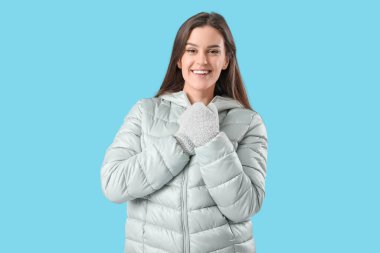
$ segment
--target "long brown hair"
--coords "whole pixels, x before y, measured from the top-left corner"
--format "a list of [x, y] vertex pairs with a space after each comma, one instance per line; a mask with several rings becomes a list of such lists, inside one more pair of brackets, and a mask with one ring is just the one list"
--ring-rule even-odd
[[207, 25], [212, 27], [219, 31], [223, 37], [226, 50], [226, 55], [229, 59], [229, 63], [227, 68], [221, 72], [220, 76], [216, 83], [214, 91], [214, 95], [227, 96], [237, 100], [246, 108], [252, 110], [246, 92], [236, 57], [236, 46], [231, 32], [223, 16], [214, 12], [209, 13], [201, 12], [191, 17], [182, 24], [176, 35], [168, 68], [164, 79], [160, 88], [155, 97], [157, 97], [166, 92], [177, 92], [184, 89], [184, 81], [181, 70], [178, 67], [176, 63], [181, 59], [184, 52], [186, 43], [193, 29], [197, 27], [202, 27]]

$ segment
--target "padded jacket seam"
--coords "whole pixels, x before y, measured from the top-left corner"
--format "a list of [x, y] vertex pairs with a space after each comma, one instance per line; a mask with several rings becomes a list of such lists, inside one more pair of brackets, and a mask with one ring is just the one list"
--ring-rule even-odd
[[143, 223], [145, 227], [145, 223], [146, 224], [156, 227], [166, 230], [177, 233], [178, 234], [182, 235], [183, 234], [179, 232], [172, 229], [169, 229], [169, 228], [154, 224], [151, 223], [146, 221], [147, 220], [143, 221], [141, 220], [136, 218], [130, 217], [127, 218], [135, 220], [142, 222], [143, 222]]
[[124, 239], [136, 242], [144, 245], [144, 244], [150, 247], [155, 248], [161, 250], [165, 252], [167, 252], [171, 253], [171, 252], [164, 249], [153, 246], [144, 242], [144, 243], [141, 242], [130, 238], [128, 237], [127, 237]]
[[217, 205], [215, 204], [211, 206], [202, 207], [200, 208], [192, 209], [188, 210], [188, 212], [192, 212], [197, 211], [203, 209], [215, 207], [217, 207]]
[[138, 160], [140, 159], [136, 159], [139, 164], [140, 167], [142, 172], [150, 187], [155, 191], [158, 190], [154, 188], [151, 183], [148, 179], [148, 177], [147, 177], [145, 172], [142, 166], [141, 165], [140, 161]]
[[234, 154], [235, 152], [234, 150], [217, 159], [216, 160], [202, 166], [199, 167], [207, 167], [212, 165], [218, 162], [219, 162], [219, 161], [224, 159], [230, 155]]
[[252, 166], [242, 164], [243, 166], [244, 167], [252, 169], [260, 173], [263, 178], [265, 178], [265, 174], [264, 176], [263, 172], [260, 172], [262, 171]]
[[240, 140], [239, 143], [243, 138], [246, 134], [247, 134], [250, 129], [251, 126], [253, 122], [253, 119], [257, 113], [254, 113], [253, 115], [252, 113], [251, 120], [246, 131], [242, 132], [243, 133], [239, 136], [238, 140]]
[[215, 188], [216, 188], [224, 184], [225, 184], [230, 181], [233, 180], [242, 174], [244, 172], [241, 172], [239, 173], [235, 176], [234, 176], [226, 181], [221, 183], [217, 185], [212, 187], [208, 187], [209, 190]]
[[209, 253], [213, 253], [219, 251], [219, 250], [227, 248], [232, 246], [234, 249], [234, 253], [235, 251], [234, 244], [230, 244], [232, 245], [228, 245], [224, 247], [216, 249], [212, 251], [208, 252]]
[[[253, 151], [254, 153], [259, 155], [265, 162], [266, 160], [266, 159], [264, 155], [259, 152]], [[238, 152], [239, 152], [244, 149], [248, 149], [248, 150], [252, 151], [252, 149], [248, 147], [240, 146]], [[241, 144], [244, 145], [246, 144]]]
[[156, 119], [157, 119], [167, 122], [172, 123], [174, 123], [179, 124], [177, 122], [173, 121], [169, 121], [156, 116], [153, 114], [147, 112], [143, 112], [146, 114], [152, 117], [154, 121]]
[[192, 235], [204, 232], [210, 230], [218, 228], [226, 225], [227, 223], [228, 225], [228, 222], [219, 226], [214, 227], [204, 230], [193, 233], [190, 234]]
[[165, 161], [165, 160], [162, 154], [153, 142], [152, 145], [157, 152], [161, 158], [162, 160], [164, 165], [171, 175], [173, 178], [174, 176], [172, 172], [169, 167]]
[[160, 203], [155, 202], [150, 199], [148, 199], [150, 203], [154, 204], [152, 205], [157, 205], [162, 206], [169, 209], [174, 210], [178, 212], [181, 212], [179, 210], [172, 207], [166, 206], [168, 205], [164, 205]]
[[204, 185], [193, 186], [193, 187], [187, 189], [190, 190], [195, 188], [199, 188], [203, 187], [207, 188], [207, 187], [204, 183]]
[[228, 208], [236, 204], [236, 202], [237, 202], [245, 195], [251, 190], [252, 186], [250, 187], [249, 187], [247, 191], [246, 191], [234, 202], [233, 203], [226, 206], [217, 205], [221, 208]]

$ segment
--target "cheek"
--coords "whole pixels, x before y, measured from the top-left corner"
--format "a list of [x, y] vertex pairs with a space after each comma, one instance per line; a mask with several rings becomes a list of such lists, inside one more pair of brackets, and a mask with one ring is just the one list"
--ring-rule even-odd
[[189, 75], [190, 73], [189, 69], [190, 67], [190, 63], [188, 59], [183, 59], [182, 62], [182, 73], [186, 75]]
[[190, 63], [190, 59], [188, 57], [184, 56], [181, 58], [181, 63], [183, 68], [188, 68]]
[[218, 70], [222, 70], [223, 67], [225, 63], [224, 61], [220, 61], [219, 63], [218, 61]]
[[182, 71], [182, 76], [185, 77], [189, 76], [190, 75], [190, 71], [188, 71], [188, 67], [184, 64], [182, 66], [181, 73]]
[[214, 65], [214, 69], [213, 67], [215, 73], [220, 73], [223, 67], [223, 64], [222, 63], [218, 63]]

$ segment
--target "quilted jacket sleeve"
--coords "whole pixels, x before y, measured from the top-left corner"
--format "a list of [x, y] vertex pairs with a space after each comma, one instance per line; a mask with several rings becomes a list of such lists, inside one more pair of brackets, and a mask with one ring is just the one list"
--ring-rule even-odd
[[203, 179], [210, 194], [214, 200], [222, 214], [234, 222], [240, 222], [248, 219], [260, 210], [265, 196], [265, 183], [266, 171], [267, 149], [267, 135], [266, 128], [260, 115], [256, 111], [253, 116], [247, 132], [240, 142], [235, 152], [233, 145], [225, 133], [221, 131], [216, 137], [206, 144], [195, 149], [195, 152], [199, 159], [200, 169]]
[[112, 143], [106, 151], [101, 170], [101, 180], [102, 190], [105, 196], [111, 201], [117, 203], [121, 203], [138, 198], [143, 198], [159, 189], [167, 183], [181, 171], [189, 161], [189, 156], [182, 148], [173, 136], [169, 136], [160, 138], [154, 137], [149, 137], [149, 144], [146, 148], [142, 149], [141, 144], [141, 138], [142, 132], [141, 121], [142, 115], [141, 108], [142, 100], [139, 100], [125, 117], [124, 122], [118, 131]]

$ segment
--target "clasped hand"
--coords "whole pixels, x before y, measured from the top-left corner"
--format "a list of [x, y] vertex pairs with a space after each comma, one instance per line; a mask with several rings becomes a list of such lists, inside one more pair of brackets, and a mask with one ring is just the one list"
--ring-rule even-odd
[[174, 136], [187, 153], [194, 156], [194, 148], [201, 146], [205, 144], [215, 137], [219, 132], [219, 121], [218, 110], [215, 104], [211, 103], [207, 106], [200, 102], [196, 102], [190, 106], [183, 112], [178, 121], [179, 127], [178, 131], [176, 132]]

